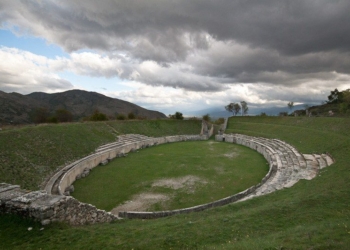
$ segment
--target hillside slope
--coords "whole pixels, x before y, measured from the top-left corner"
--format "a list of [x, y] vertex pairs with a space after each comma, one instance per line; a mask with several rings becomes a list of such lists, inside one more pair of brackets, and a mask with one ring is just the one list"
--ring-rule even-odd
[[0, 123], [5, 124], [13, 123], [14, 124], [33, 123], [36, 109], [43, 108], [47, 110], [49, 114], [53, 115], [57, 109], [65, 109], [69, 111], [73, 114], [73, 119], [77, 121], [85, 117], [92, 115], [96, 109], [114, 119], [118, 113], [126, 115], [131, 112], [136, 116], [151, 119], [162, 118], [166, 118], [166, 115], [157, 111], [148, 110], [132, 103], [115, 98], [111, 98], [95, 92], [89, 92], [81, 90], [70, 90], [65, 92], [51, 94], [40, 92], [36, 92], [26, 95], [22, 95], [18, 93], [7, 93], [0, 91]]
[[134, 133], [157, 137], [158, 136], [185, 134], [199, 134], [201, 129], [201, 121], [158, 120], [146, 120], [142, 121], [118, 121], [96, 122], [54, 124], [34, 126], [28, 126], [18, 129], [6, 130], [0, 131], [0, 182], [6, 182], [20, 185], [24, 188], [33, 189], [33, 190], [40, 189], [40, 184], [57, 168], [61, 167], [66, 163], [83, 157], [91, 153], [99, 146], [116, 140], [116, 136], [122, 134]]

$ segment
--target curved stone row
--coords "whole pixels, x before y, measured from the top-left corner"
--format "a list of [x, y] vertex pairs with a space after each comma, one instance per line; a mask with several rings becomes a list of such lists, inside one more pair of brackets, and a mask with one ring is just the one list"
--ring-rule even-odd
[[318, 155], [304, 155], [300, 153], [292, 146], [280, 140], [255, 137], [237, 134], [225, 134], [221, 135], [216, 135], [215, 140], [243, 145], [251, 148], [262, 154], [269, 163], [269, 171], [259, 184], [251, 187], [246, 190], [234, 195], [209, 203], [187, 208], [169, 211], [149, 212], [136, 212], [128, 211], [119, 213], [119, 217], [144, 219], [157, 218], [173, 215], [201, 211], [210, 208], [216, 207], [239, 201], [241, 201], [258, 196], [267, 194], [283, 188], [290, 187], [301, 179], [305, 179], [310, 180], [316, 176], [320, 168], [327, 166], [333, 163], [332, 158], [326, 154]]
[[171, 136], [155, 138], [139, 135], [128, 135], [120, 136], [116, 142], [104, 145], [96, 149], [95, 153], [70, 164], [59, 171], [49, 180], [44, 191], [38, 191], [30, 192], [19, 189], [19, 186], [0, 183], [0, 212], [16, 213], [39, 220], [44, 224], [54, 221], [65, 221], [74, 225], [80, 225], [86, 223], [94, 223], [107, 222], [121, 218], [157, 218], [172, 215], [200, 211], [210, 208], [248, 199], [273, 192], [286, 187], [290, 187], [301, 179], [309, 180], [315, 177], [320, 169], [333, 163], [332, 158], [325, 154], [319, 155], [301, 154], [292, 146], [282, 141], [275, 139], [269, 139], [236, 134], [216, 135], [216, 140], [243, 145], [251, 148], [262, 154], [269, 163], [269, 171], [259, 184], [239, 193], [217, 201], [188, 208], [169, 211], [151, 212], [136, 212], [128, 211], [119, 213], [119, 217], [91, 205], [79, 202], [72, 197], [62, 195], [71, 189], [73, 182], [80, 176], [98, 165], [103, 164], [116, 157], [124, 156], [129, 152], [155, 145], [165, 143], [192, 140], [207, 140], [208, 136], [193, 135]]
[[264, 146], [268, 151], [268, 152], [273, 154], [277, 165], [277, 170], [274, 176], [273, 176], [267, 181], [253, 192], [242, 199], [243, 200], [266, 194], [285, 188], [291, 187], [301, 179], [311, 180], [312, 178], [316, 177], [320, 169], [321, 169], [332, 164], [333, 160], [329, 155], [325, 154], [318, 155], [316, 154], [301, 154], [292, 146], [278, 139], [270, 139], [237, 134], [232, 134], [217, 136], [216, 140], [240, 144], [251, 148], [263, 154], [268, 161], [270, 160], [264, 155]]

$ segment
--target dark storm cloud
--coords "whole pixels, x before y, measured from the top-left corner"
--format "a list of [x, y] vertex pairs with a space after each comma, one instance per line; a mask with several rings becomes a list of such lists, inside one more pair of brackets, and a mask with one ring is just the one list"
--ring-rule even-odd
[[184, 52], [193, 47], [200, 47], [201, 43], [189, 45], [184, 43], [181, 37], [186, 31], [196, 35], [203, 31], [208, 33], [219, 40], [234, 40], [256, 47], [272, 48], [282, 53], [295, 54], [334, 50], [350, 51], [350, 2], [346, 0], [340, 1], [317, 0], [313, 1], [285, 1], [275, 0], [263, 1], [259, 0], [251, 1], [242, 0], [238, 1], [227, 0], [209, 1], [202, 0], [182, 1], [162, 1], [158, 0], [144, 1], [137, 0], [117, 1], [36, 1], [22, 1], [21, 11], [30, 22], [40, 23], [47, 32], [52, 31], [51, 38], [69, 50], [75, 50], [85, 46], [92, 48], [110, 49], [133, 46], [133, 39], [146, 38], [152, 45], [166, 48], [182, 58]]
[[[263, 82], [276, 84], [293, 85], [304, 83], [310, 79], [333, 79], [332, 72], [350, 73], [350, 0], [331, 1], [327, 0], [302, 1], [260, 0], [190, 0], [165, 1], [161, 0], [95, 1], [90, 0], [44, 1], [32, 0], [14, 1], [4, 0], [0, 5], [0, 20], [3, 26], [14, 25], [31, 34], [45, 38], [50, 42], [60, 45], [68, 52], [84, 49], [94, 49], [105, 53], [122, 52], [132, 61], [141, 63], [147, 60], [151, 60], [166, 68], [173, 64], [189, 64], [193, 75], [209, 79], [200, 81], [187, 76], [184, 70], [180, 76], [172, 75], [174, 79], [147, 77], [144, 73], [140, 79], [145, 83], [153, 85], [162, 84], [192, 90], [219, 91], [223, 89], [223, 84], [240, 82], [247, 83]], [[212, 82], [212, 78], [220, 79]]]

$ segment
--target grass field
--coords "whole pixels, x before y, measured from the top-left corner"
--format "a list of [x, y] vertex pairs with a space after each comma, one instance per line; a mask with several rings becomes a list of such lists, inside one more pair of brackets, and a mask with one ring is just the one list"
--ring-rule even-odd
[[75, 189], [73, 196], [81, 201], [95, 205], [99, 208], [109, 211], [118, 205], [131, 200], [135, 201], [135, 196], [141, 193], [158, 195], [162, 198], [147, 209], [151, 211], [170, 210], [188, 207], [210, 202], [238, 193], [260, 182], [269, 170], [267, 162], [262, 155], [248, 148], [242, 146], [211, 141], [191, 141], [159, 145], [155, 147], [144, 149], [132, 154], [125, 158], [117, 158], [105, 166], [94, 169], [89, 176], [74, 183]]
[[[191, 249], [349, 249], [350, 243], [350, 138], [349, 130], [350, 126], [350, 119], [341, 118], [269, 117], [238, 117], [230, 120], [228, 127], [229, 131], [284, 140], [293, 145], [303, 153], [316, 153], [329, 152], [337, 162], [331, 166], [322, 170], [316, 178], [310, 181], [301, 181], [291, 188], [282, 190], [262, 197], [201, 212], [152, 220], [124, 220], [109, 224], [93, 225], [77, 227], [71, 227], [64, 224], [54, 224], [46, 226], [43, 231], [41, 225], [30, 220], [21, 219], [15, 216], [5, 215], [0, 216], [0, 249], [7, 249]], [[33, 227], [32, 231], [26, 230], [29, 226]], [[12, 144], [14, 148], [21, 146]]]

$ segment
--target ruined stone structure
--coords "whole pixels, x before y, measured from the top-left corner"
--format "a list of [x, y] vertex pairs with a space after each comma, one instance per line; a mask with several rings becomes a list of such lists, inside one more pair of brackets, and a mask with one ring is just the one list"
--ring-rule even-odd
[[202, 120], [202, 126], [200, 135], [208, 136], [208, 138], [212, 136], [214, 132], [214, 125], [204, 120]]
[[29, 217], [41, 222], [44, 226], [45, 225], [55, 221], [64, 221], [72, 225], [79, 225], [110, 222], [118, 219], [118, 217], [108, 212], [101, 210], [90, 204], [82, 203], [70, 196], [58, 195], [52, 195], [48, 194], [44, 191], [36, 191], [30, 192], [22, 189], [17, 185], [12, 185], [4, 183], [0, 183], [0, 212], [7, 213], [17, 214], [23, 217]]
[[122, 157], [131, 152], [144, 148], [165, 143], [194, 140], [207, 140], [210, 135], [190, 135], [170, 136], [155, 138], [139, 135], [130, 134], [117, 137], [118, 141], [97, 148], [95, 153], [66, 166], [60, 170], [48, 181], [44, 191], [36, 191], [32, 192], [21, 190], [19, 186], [2, 183], [0, 185], [0, 212], [13, 213], [39, 220], [43, 224], [47, 224], [53, 221], [64, 221], [74, 225], [80, 225], [88, 223], [96, 223], [109, 222], [121, 218], [157, 218], [172, 215], [200, 211], [210, 208], [267, 194], [283, 188], [287, 188], [292, 186], [301, 179], [309, 180], [315, 177], [319, 170], [334, 163], [332, 159], [328, 154], [316, 155], [308, 155], [299, 153], [294, 147], [282, 141], [275, 139], [269, 139], [236, 134], [222, 134], [216, 135], [216, 140], [243, 145], [251, 148], [262, 154], [269, 163], [269, 171], [259, 184], [239, 193], [217, 201], [188, 208], [169, 211], [151, 212], [139, 212], [127, 211], [119, 213], [119, 217], [90, 205], [78, 201], [69, 195], [75, 189], [72, 185], [74, 181], [87, 175], [91, 169], [97, 166], [106, 164], [115, 157]]
[[236, 134], [232, 135], [222, 134], [224, 135], [216, 135], [216, 140], [239, 144], [249, 147], [263, 155], [269, 164], [269, 171], [260, 183], [245, 190], [237, 194], [209, 203], [187, 208], [169, 211], [151, 212], [136, 212], [128, 211], [119, 213], [119, 217], [132, 218], [156, 218], [185, 213], [201, 211], [206, 209], [224, 205], [235, 202], [240, 201], [267, 194], [283, 188], [288, 188], [292, 186], [301, 179], [310, 180], [316, 176], [319, 170], [332, 164], [333, 160], [330, 156], [325, 154], [321, 155], [311, 155], [301, 154], [292, 146], [282, 141], [275, 139], [270, 139], [254, 137]]
[[81, 159], [63, 168], [53, 175], [47, 183], [44, 190], [36, 191], [32, 192], [20, 189], [19, 185], [12, 185], [4, 183], [0, 183], [0, 212], [17, 214], [26, 217], [33, 218], [39, 221], [43, 224], [47, 224], [53, 221], [63, 221], [73, 225], [78, 225], [108, 222], [121, 218], [103, 210], [98, 209], [92, 205], [80, 202], [69, 195], [74, 189], [73, 182], [77, 179], [84, 177], [89, 173], [91, 169], [99, 165], [104, 165], [114, 158], [126, 156], [126, 154], [144, 148], [166, 143], [193, 140], [207, 140], [209, 136], [193, 135], [188, 135], [170, 136], [155, 138], [139, 135], [130, 134], [119, 136], [116, 142], [104, 145], [96, 149], [95, 153]]

